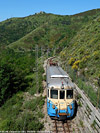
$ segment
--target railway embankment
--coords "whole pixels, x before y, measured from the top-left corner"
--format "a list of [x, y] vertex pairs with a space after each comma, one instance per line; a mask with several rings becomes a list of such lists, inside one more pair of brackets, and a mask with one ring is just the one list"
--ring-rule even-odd
[[75, 83], [76, 88], [75, 91], [76, 95], [78, 95], [78, 97], [77, 101], [79, 106], [78, 105], [77, 118], [79, 120], [81, 125], [84, 129], [83, 132], [90, 133], [90, 132], [93, 133], [100, 133], [100, 115], [99, 111], [95, 108], [86, 96], [82, 90], [81, 91], [79, 87], [78, 89], [78, 87]]

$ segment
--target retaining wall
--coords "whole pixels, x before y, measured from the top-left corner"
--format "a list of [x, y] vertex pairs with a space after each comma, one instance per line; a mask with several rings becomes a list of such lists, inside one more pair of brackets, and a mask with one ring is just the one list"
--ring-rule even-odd
[[98, 111], [92, 104], [86, 96], [83, 91], [78, 88], [76, 84], [75, 83], [76, 88], [75, 90], [75, 94], [80, 96], [79, 100], [78, 98], [77, 100], [78, 104], [79, 104], [77, 113], [78, 119], [79, 119], [81, 124], [82, 124], [81, 131], [84, 133], [91, 133], [89, 132], [94, 133], [100, 133], [100, 113]]

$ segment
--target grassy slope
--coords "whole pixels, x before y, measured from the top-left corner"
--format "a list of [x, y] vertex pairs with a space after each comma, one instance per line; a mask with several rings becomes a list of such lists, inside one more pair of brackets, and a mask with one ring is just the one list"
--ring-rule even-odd
[[[66, 44], [64, 43], [67, 39], [67, 41], [75, 35], [77, 30], [81, 27], [81, 22], [78, 23], [76, 27], [75, 25], [74, 27], [73, 22], [69, 22], [71, 23], [70, 25], [68, 21], [68, 24], [61, 24], [65, 22], [64, 18], [65, 19], [69, 19], [69, 17], [61, 17], [61, 23], [59, 23], [59, 20], [54, 21], [56, 22], [49, 20], [51, 21], [45, 23], [41, 26], [37, 28], [19, 40], [9, 45], [10, 48], [19, 49], [19, 50], [23, 49], [26, 50], [34, 48], [35, 44], [38, 44], [40, 46], [47, 48], [47, 47], [52, 48], [55, 46], [59, 46], [58, 47], [61, 45], [62, 47]], [[60, 43], [59, 45], [57, 44]], [[56, 17], [57, 19], [57, 16]]]
[[54, 18], [52, 17], [56, 15], [48, 14], [50, 15], [48, 15], [44, 13], [45, 14], [37, 14], [22, 18], [15, 18], [7, 19], [6, 21], [0, 22], [0, 45], [8, 45], [13, 42], [21, 38], [32, 31], [46, 22]]
[[[55, 26], [60, 28], [61, 27], [65, 28], [68, 33], [68, 30], [75, 30], [76, 33], [77, 31], [80, 27], [82, 25], [94, 18], [98, 15], [100, 10], [99, 9], [97, 10], [93, 10], [78, 14], [70, 16], [65, 16], [49, 14], [43, 13], [42, 15], [41, 13], [22, 18], [15, 18], [7, 19], [6, 21], [0, 22], [0, 45], [9, 45], [11, 43], [16, 41], [20, 39], [32, 31], [48, 22], [48, 28], [50, 25], [50, 30], [55, 27]], [[59, 29], [60, 34], [63, 31]]]
[[68, 69], [69, 73], [73, 80], [77, 83], [80, 88], [84, 90], [87, 95], [90, 99], [92, 103], [96, 106], [98, 105], [100, 109], [100, 100], [99, 102], [99, 106], [97, 103], [98, 93], [100, 89], [100, 86], [98, 90], [98, 80], [100, 77], [100, 65], [99, 67], [100, 61], [100, 17], [96, 17], [98, 18], [95, 18], [80, 30], [74, 38], [70, 41], [69, 46], [64, 49], [60, 54], [63, 61], [69, 65], [71, 66], [66, 68]]
[[[45, 21], [39, 24], [41, 25], [39, 25], [28, 34], [22, 38], [15, 42], [9, 45], [9, 47], [14, 49], [21, 50], [28, 50], [34, 48], [36, 44], [45, 48], [49, 47], [50, 48], [54, 48], [56, 45], [57, 52], [60, 52], [62, 49], [64, 47], [68, 45], [69, 45], [70, 40], [74, 37], [79, 30], [88, 23], [90, 23], [93, 19], [99, 15], [99, 10], [92, 10], [94, 11], [89, 11], [86, 13], [82, 13], [77, 15], [69, 16], [64, 16], [49, 14], [42, 14], [34, 16], [35, 17], [36, 17], [38, 21], [41, 19]], [[88, 14], [87, 16], [85, 15]], [[38, 17], [39, 15], [39, 19]]]
[[93, 80], [93, 78], [97, 78], [100, 73], [100, 66], [99, 68], [100, 60], [100, 30], [99, 26], [100, 22], [100, 17], [95, 18], [92, 22], [87, 25], [77, 33], [77, 35], [71, 40], [70, 44], [67, 48], [66, 47], [62, 53], [64, 52], [65, 55], [64, 55], [68, 62], [72, 57], [74, 59], [72, 66], [75, 65], [74, 61], [75, 63], [78, 59], [79, 60], [79, 64], [76, 63], [78, 67], [79, 68], [77, 68], [80, 72], [82, 69], [87, 71], [85, 71], [85, 75], [90, 79], [88, 80]]

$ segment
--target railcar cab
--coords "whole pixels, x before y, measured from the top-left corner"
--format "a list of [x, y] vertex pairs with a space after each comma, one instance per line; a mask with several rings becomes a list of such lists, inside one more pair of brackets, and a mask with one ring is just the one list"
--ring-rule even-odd
[[58, 117], [59, 120], [64, 120], [68, 117], [72, 117], [74, 112], [74, 100], [73, 102], [74, 97], [73, 93], [73, 89], [62, 89], [51, 87], [52, 88], [48, 88], [47, 91], [48, 95], [47, 93], [47, 100], [48, 98], [47, 103], [47, 108], [49, 116], [54, 116]]

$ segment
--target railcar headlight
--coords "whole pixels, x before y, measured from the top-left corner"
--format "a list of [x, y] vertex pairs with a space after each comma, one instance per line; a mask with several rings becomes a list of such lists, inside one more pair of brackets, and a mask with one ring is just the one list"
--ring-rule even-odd
[[72, 111], [72, 105], [69, 105], [69, 107]]
[[52, 105], [52, 108], [55, 109], [55, 105]]
[[56, 107], [58, 104], [59, 103], [55, 103]]

